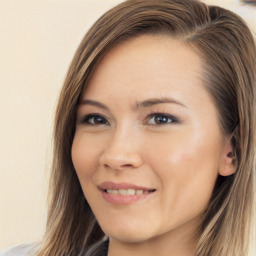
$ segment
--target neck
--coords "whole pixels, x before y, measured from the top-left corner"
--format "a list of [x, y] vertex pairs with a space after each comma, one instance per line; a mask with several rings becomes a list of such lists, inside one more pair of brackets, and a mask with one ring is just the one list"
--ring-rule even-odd
[[154, 255], [163, 256], [195, 256], [196, 247], [197, 239], [195, 234], [199, 233], [195, 227], [187, 227], [181, 227], [175, 230], [169, 231], [169, 232], [141, 242], [127, 242], [118, 240], [114, 238], [110, 238], [109, 243], [108, 256], [131, 256], [129, 255], [138, 256], [156, 256]]

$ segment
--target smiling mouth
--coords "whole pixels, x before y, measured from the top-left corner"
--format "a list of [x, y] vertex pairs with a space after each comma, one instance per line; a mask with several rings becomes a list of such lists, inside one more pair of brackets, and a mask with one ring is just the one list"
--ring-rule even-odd
[[101, 183], [98, 187], [99, 189], [102, 193], [102, 195], [105, 201], [113, 205], [127, 205], [138, 202], [139, 201], [143, 201], [147, 198], [151, 198], [151, 195], [155, 194], [156, 190], [157, 189], [142, 186], [138, 186], [133, 184], [124, 182], [122, 183], [117, 183], [109, 181]]
[[135, 195], [143, 195], [155, 192], [156, 191], [155, 189], [149, 190], [145, 190], [137, 189], [139, 190], [131, 189], [106, 189], [103, 191], [109, 194], [116, 195], [130, 196]]

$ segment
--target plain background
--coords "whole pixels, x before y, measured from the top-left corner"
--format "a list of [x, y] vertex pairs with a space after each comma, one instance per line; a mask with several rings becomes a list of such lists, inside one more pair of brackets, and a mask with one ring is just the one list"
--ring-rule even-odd
[[[0, 249], [14, 245], [38, 240], [43, 233], [46, 219], [46, 207], [47, 181], [49, 175], [51, 158], [51, 137], [54, 112], [59, 92], [63, 82], [66, 72], [74, 53], [84, 34], [97, 18], [111, 7], [122, 1], [119, 0], [4, 0], [0, 2], [0, 133]], [[248, 6], [241, 6], [237, 0], [206, 0], [202, 2], [224, 6], [236, 12], [245, 18], [252, 29], [256, 32], [256, 9]]]

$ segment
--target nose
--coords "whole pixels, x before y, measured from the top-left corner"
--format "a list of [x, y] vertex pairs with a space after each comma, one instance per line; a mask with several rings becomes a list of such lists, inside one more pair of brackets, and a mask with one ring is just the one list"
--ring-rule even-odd
[[106, 168], [113, 169], [111, 170], [119, 171], [127, 169], [134, 169], [139, 167], [143, 164], [142, 157], [140, 152], [141, 146], [140, 148], [141, 141], [139, 136], [138, 136], [126, 127], [125, 129], [117, 131], [110, 137], [108, 142], [101, 155], [100, 160], [100, 164]]

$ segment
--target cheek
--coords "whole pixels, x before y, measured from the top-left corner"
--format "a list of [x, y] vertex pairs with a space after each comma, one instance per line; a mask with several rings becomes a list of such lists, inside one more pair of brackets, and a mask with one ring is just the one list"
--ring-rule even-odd
[[72, 146], [71, 155], [72, 153], [72, 161], [81, 183], [81, 179], [88, 179], [97, 168], [97, 161], [98, 157], [97, 154], [97, 150], [98, 146], [93, 146], [96, 144], [94, 143], [90, 143], [89, 138], [89, 140], [84, 138], [84, 136], [80, 136], [79, 134], [75, 135]]
[[[148, 157], [154, 170], [156, 170], [163, 186], [163, 191], [165, 191], [165, 196], [163, 204], [167, 202], [176, 217], [179, 218], [180, 214], [179, 209], [182, 209], [191, 213], [197, 214], [205, 209], [211, 196], [218, 173], [218, 165], [220, 154], [219, 152], [220, 146], [215, 140], [208, 138], [202, 134], [200, 138], [196, 136], [191, 135], [187, 137], [181, 136], [165, 140], [165, 143], [157, 146], [158, 149], [155, 156]], [[167, 209], [166, 216], [168, 216], [169, 209]], [[153, 158], [157, 160], [153, 162]]]
[[163, 156], [163, 158], [167, 160], [170, 165], [179, 166], [183, 166], [185, 172], [188, 173], [192, 171], [193, 174], [203, 168], [207, 169], [211, 168], [216, 169], [219, 161], [221, 148], [220, 137], [219, 133], [217, 128], [212, 129], [203, 123], [199, 125], [193, 127], [192, 125], [184, 128], [179, 131], [172, 136], [165, 138], [165, 143], [156, 147], [162, 150], [158, 154]]
[[148, 138], [148, 144], [151, 143], [151, 150], [148, 152], [150, 153], [148, 159], [156, 160], [154, 164], [159, 164], [163, 166], [169, 167], [174, 166], [180, 170], [181, 168], [187, 173], [194, 170], [196, 164], [199, 169], [204, 165], [209, 165], [208, 168], [217, 168], [220, 155], [220, 144], [217, 137], [212, 138], [206, 134], [201, 133], [200, 136], [190, 131], [188, 134], [180, 133], [181, 134], [176, 133], [173, 135], [167, 136], [163, 136], [163, 138]]

